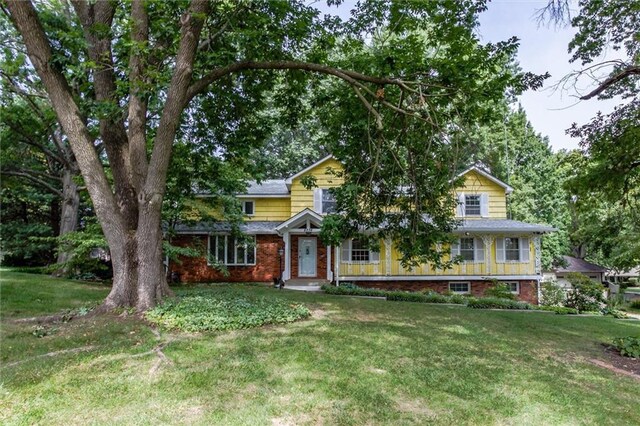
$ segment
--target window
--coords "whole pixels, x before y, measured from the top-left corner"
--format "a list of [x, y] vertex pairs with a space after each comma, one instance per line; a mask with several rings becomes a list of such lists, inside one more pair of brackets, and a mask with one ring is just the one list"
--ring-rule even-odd
[[244, 214], [249, 216], [253, 216], [255, 211], [254, 209], [255, 205], [254, 201], [250, 200], [252, 201], [243, 201], [242, 204], [242, 210]]
[[519, 294], [519, 282], [505, 282], [502, 284], [505, 284], [513, 294]]
[[209, 257], [222, 264], [227, 265], [255, 265], [256, 261], [256, 241], [254, 236], [245, 237], [244, 241], [239, 241], [238, 238], [228, 235], [211, 235], [209, 238]]
[[474, 261], [474, 255], [475, 249], [474, 242], [474, 238], [461, 238], [460, 240], [459, 253], [462, 258], [466, 261]]
[[350, 240], [345, 240], [342, 245], [342, 252], [341, 261], [348, 263], [378, 263], [380, 260], [380, 256], [379, 252], [370, 250], [365, 246], [364, 242], [357, 239]]
[[520, 251], [519, 238], [508, 237], [504, 239], [505, 257], [505, 261], [520, 261]]
[[352, 262], [369, 262], [370, 258], [370, 252], [363, 244], [360, 240], [354, 239], [351, 244], [351, 254], [350, 258]]
[[330, 189], [322, 189], [322, 213], [325, 214], [334, 213], [337, 211], [337, 207], [335, 197], [333, 193], [332, 193]]
[[472, 195], [466, 194], [464, 202], [464, 212], [465, 216], [481, 216], [481, 195]]
[[468, 282], [450, 282], [449, 285], [449, 291], [453, 292], [454, 293], [466, 294], [470, 293], [470, 283]]

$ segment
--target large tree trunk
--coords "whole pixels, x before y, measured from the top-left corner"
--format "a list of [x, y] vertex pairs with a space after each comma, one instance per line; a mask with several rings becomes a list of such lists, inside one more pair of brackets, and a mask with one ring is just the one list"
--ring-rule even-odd
[[[63, 175], [63, 197], [62, 201], [58, 236], [60, 237], [77, 230], [78, 220], [80, 199], [78, 186], [74, 180], [74, 174], [69, 170], [65, 169]], [[57, 259], [57, 264], [64, 264], [70, 260], [70, 255], [69, 250], [59, 249]]]

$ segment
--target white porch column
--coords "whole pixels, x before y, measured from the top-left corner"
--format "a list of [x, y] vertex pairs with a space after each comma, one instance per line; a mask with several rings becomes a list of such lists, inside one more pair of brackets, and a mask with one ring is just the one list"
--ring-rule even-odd
[[283, 280], [288, 281], [291, 277], [291, 249], [290, 234], [287, 230], [283, 235], [284, 239], [285, 262], [283, 274]]
[[331, 269], [331, 259], [332, 261], [331, 253], [332, 247], [330, 246], [326, 246], [327, 262], [326, 260], [327, 268], [327, 272], [326, 276], [327, 280], [332, 281], [333, 281], [333, 273]]
[[340, 260], [340, 246], [336, 246], [334, 250], [335, 250], [334, 255], [334, 261], [335, 265], [334, 270], [335, 276], [336, 286], [339, 286], [340, 274], [339, 264]]

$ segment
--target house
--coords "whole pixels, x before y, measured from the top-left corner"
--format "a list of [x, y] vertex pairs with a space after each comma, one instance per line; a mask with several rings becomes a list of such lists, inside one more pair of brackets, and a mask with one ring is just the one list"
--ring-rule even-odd
[[[413, 290], [432, 289], [436, 291], [480, 295], [496, 280], [507, 284], [519, 299], [537, 303], [539, 297], [541, 273], [540, 242], [543, 234], [555, 230], [550, 227], [507, 219], [507, 196], [513, 188], [477, 167], [472, 167], [461, 173], [465, 183], [457, 192], [459, 204], [456, 214], [462, 223], [455, 232], [459, 241], [452, 246], [452, 255], [460, 255], [465, 261], [448, 269], [437, 269], [427, 263], [414, 268], [404, 268], [399, 261], [400, 256], [390, 241], [381, 241], [380, 252], [370, 251], [356, 239], [345, 240], [340, 247], [323, 246], [318, 236], [325, 215], [334, 211], [336, 204], [329, 189], [343, 183], [331, 170], [341, 170], [342, 166], [335, 158], [329, 156], [284, 180], [272, 180], [250, 185], [246, 193], [238, 195], [247, 219], [241, 229], [255, 244], [238, 244], [224, 223], [178, 228], [177, 244], [188, 245], [197, 240], [207, 244], [210, 257], [226, 265], [229, 275], [225, 276], [202, 258], [187, 258], [171, 267], [186, 282], [270, 282], [281, 275], [289, 283], [312, 282], [351, 282], [368, 287]], [[306, 189], [301, 180], [310, 174], [316, 178], [316, 188]]]
[[635, 267], [623, 272], [621, 271], [616, 271], [612, 269], [608, 270], [605, 277], [608, 281], [616, 283], [627, 282], [634, 279], [637, 283], [640, 278], [640, 266]]
[[569, 273], [580, 273], [587, 276], [594, 281], [601, 284], [604, 280], [605, 273], [607, 272], [606, 268], [600, 266], [582, 259], [570, 256], [562, 256], [563, 263], [554, 268], [549, 274], [545, 273], [545, 278], [548, 277], [557, 281], [558, 285], [566, 289], [571, 288], [571, 286], [567, 278]]

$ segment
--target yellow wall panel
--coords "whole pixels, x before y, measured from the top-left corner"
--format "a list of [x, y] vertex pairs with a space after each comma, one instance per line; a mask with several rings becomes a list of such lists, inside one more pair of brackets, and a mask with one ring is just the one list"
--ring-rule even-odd
[[304, 176], [312, 175], [316, 177], [316, 184], [318, 188], [330, 188], [340, 186], [343, 182], [343, 178], [334, 176], [329, 170], [342, 171], [342, 166], [336, 159], [330, 158], [329, 159], [300, 176], [293, 179], [291, 187], [291, 216], [295, 215], [306, 208], [313, 209], [314, 206], [313, 199], [314, 188], [307, 189], [303, 186], [301, 181]]
[[494, 218], [507, 218], [506, 203], [506, 198], [505, 189], [501, 186], [472, 170], [465, 175], [465, 185], [457, 189], [457, 193], [463, 193], [474, 194], [487, 193], [488, 195], [489, 209], [489, 217]]
[[258, 198], [254, 199], [242, 199], [245, 200], [250, 200], [254, 201], [254, 215], [244, 217], [248, 221], [285, 221], [291, 217], [290, 202], [290, 198]]

